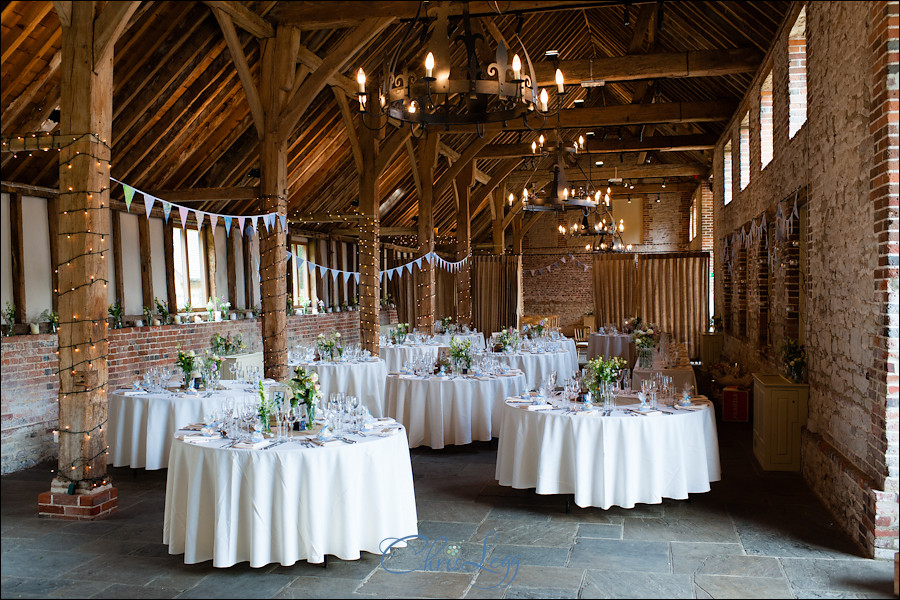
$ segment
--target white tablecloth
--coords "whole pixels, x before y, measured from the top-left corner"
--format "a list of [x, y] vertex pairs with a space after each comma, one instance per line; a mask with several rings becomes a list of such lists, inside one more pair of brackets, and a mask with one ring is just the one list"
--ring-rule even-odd
[[592, 359], [598, 356], [606, 358], [615, 357], [621, 357], [628, 361], [628, 365], [633, 365], [636, 357], [636, 350], [634, 344], [630, 335], [624, 334], [616, 334], [616, 335], [592, 333], [589, 338], [586, 355], [588, 360]]
[[571, 356], [567, 349], [551, 352], [531, 353], [527, 352], [511, 353], [494, 353], [498, 361], [510, 367], [518, 369], [524, 372], [527, 386], [531, 389], [537, 389], [543, 383], [549, 380], [550, 375], [555, 371], [558, 375], [557, 382], [561, 385], [566, 379], [574, 376], [575, 370], [572, 364]]
[[410, 448], [425, 445], [438, 450], [446, 445], [457, 445], [470, 444], [473, 440], [488, 441], [499, 434], [499, 421], [494, 417], [495, 411], [499, 410], [506, 397], [519, 393], [525, 385], [524, 374], [519, 374], [479, 379], [471, 376], [459, 377], [454, 379], [433, 377], [424, 379], [419, 377], [403, 375], [388, 375], [385, 386], [385, 415], [394, 418], [406, 427]]
[[707, 400], [706, 407], [697, 411], [665, 409], [670, 415], [634, 416], [627, 410], [615, 410], [612, 416], [565, 414], [560, 410], [546, 411], [530, 411], [506, 404], [502, 407], [496, 473], [499, 484], [521, 489], [535, 488], [537, 494], [573, 494], [577, 506], [607, 508], [613, 505], [631, 509], [636, 503], [660, 503], [663, 498], [686, 499], [688, 494], [710, 491], [710, 482], [719, 480], [721, 475], [714, 412]]
[[262, 369], [264, 368], [264, 352], [255, 352], [251, 353], [222, 356], [222, 365], [220, 371], [220, 375], [221, 379], [229, 380], [234, 378], [230, 370], [233, 365], [237, 365], [244, 368], [251, 367]]
[[471, 349], [472, 351], [484, 349], [485, 345], [484, 334], [476, 332], [467, 334], [460, 333], [452, 334], [453, 335], [444, 334], [436, 335], [431, 338], [432, 343], [442, 346], [449, 346], [451, 338], [455, 337], [458, 339], [468, 339], [472, 341]]
[[417, 517], [409, 452], [402, 429], [388, 437], [370, 436], [358, 439], [358, 443], [350, 445], [338, 442], [321, 447], [304, 448], [296, 441], [266, 450], [223, 449], [218, 441], [202, 445], [174, 440], [168, 465], [163, 538], [171, 554], [183, 554], [187, 565], [212, 559], [214, 567], [228, 567], [247, 560], [252, 568], [275, 562], [289, 567], [299, 560], [320, 564], [329, 553], [343, 560], [360, 559], [360, 550], [380, 555], [383, 540], [417, 534]]
[[399, 372], [407, 363], [413, 359], [419, 359], [426, 354], [431, 358], [433, 363], [436, 363], [440, 346], [433, 344], [411, 345], [402, 344], [400, 345], [385, 345], [380, 347], [379, 351], [381, 358], [385, 361], [388, 372]]
[[636, 390], [640, 389], [640, 382], [643, 380], [649, 380], [654, 373], [660, 373], [672, 377], [676, 392], [680, 392], [686, 384], [692, 385], [695, 391], [698, 389], [694, 371], [692, 367], [678, 367], [662, 369], [644, 369], [636, 366], [633, 370], [632, 375], [632, 389]]
[[328, 362], [316, 361], [312, 363], [291, 363], [291, 371], [293, 375], [293, 368], [299, 365], [304, 367], [307, 371], [314, 370], [318, 373], [322, 403], [327, 401], [330, 393], [342, 392], [359, 397], [361, 401], [375, 417], [383, 416], [382, 409], [383, 405], [384, 383], [387, 372], [385, 361], [379, 358], [367, 361], [347, 362]]
[[149, 394], [130, 396], [114, 392], [109, 394], [108, 428], [106, 434], [109, 451], [108, 463], [116, 467], [125, 466], [155, 470], [165, 468], [168, 462], [170, 444], [176, 430], [187, 425], [203, 421], [211, 412], [222, 409], [229, 398], [239, 401], [258, 401], [258, 394], [243, 390], [245, 386], [241, 385], [227, 390], [218, 391], [209, 397], [197, 396], [182, 396], [175, 394]]

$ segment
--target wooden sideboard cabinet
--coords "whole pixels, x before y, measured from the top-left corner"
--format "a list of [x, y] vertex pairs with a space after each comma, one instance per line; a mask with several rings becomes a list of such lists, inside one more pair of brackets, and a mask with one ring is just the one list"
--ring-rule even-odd
[[780, 471], [800, 471], [801, 428], [806, 425], [808, 414], [808, 384], [794, 384], [783, 376], [753, 373], [753, 450], [758, 461], [764, 470]]
[[724, 333], [717, 332], [717, 333], [701, 333], [700, 350], [701, 363], [704, 367], [708, 367], [713, 364], [721, 362], [721, 357], [724, 341]]

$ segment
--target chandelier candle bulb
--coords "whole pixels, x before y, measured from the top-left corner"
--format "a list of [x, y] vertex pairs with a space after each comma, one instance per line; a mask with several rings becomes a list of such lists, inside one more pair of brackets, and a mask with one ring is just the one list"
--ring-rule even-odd
[[531, 146], [532, 154], [536, 154], [537, 150], [537, 145], [535, 141], [532, 141]]
[[558, 94], [564, 94], [564, 78], [561, 70], [557, 67], [555, 75], [555, 79], [557, 86], [557, 90]]
[[514, 76], [514, 80], [521, 80], [521, 61], [518, 55], [519, 54], [515, 54], [512, 61], [512, 67]]
[[433, 78], [433, 72], [435, 61], [433, 53], [429, 52], [426, 57], [425, 61], [426, 77], [429, 78]]
[[366, 76], [363, 69], [361, 67], [358, 71], [357, 75], [358, 91], [360, 94], [364, 94], [365, 90]]
[[[540, 104], [540, 108], [543, 113], [548, 111], [547, 103], [548, 105], [548, 95], [546, 89], [542, 88], [539, 97]], [[543, 134], [541, 137], [541, 142], [540, 144], [543, 148]]]

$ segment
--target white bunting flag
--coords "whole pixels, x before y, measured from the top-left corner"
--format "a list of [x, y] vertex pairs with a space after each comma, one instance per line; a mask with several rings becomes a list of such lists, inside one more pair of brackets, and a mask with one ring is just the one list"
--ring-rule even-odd
[[240, 232], [242, 236], [244, 232], [245, 222], [245, 217], [241, 216], [239, 216], [238, 218], [237, 216], [239, 228], [239, 232]]
[[258, 230], [258, 215], [255, 215], [251, 217], [251, 218], [253, 233], [256, 233]]
[[149, 219], [151, 215], [153, 204], [156, 198], [153, 196], [145, 194], [144, 196], [144, 200], [146, 216]]
[[210, 213], [209, 216], [212, 229], [213, 229], [214, 232], [216, 227], [219, 215], [218, 214]]
[[562, 257], [561, 260], [561, 261], [564, 265], [567, 261], [566, 257]]
[[180, 206], [178, 207], [180, 218], [181, 218], [182, 228], [185, 228], [187, 223], [188, 209], [189, 208]]
[[195, 216], [198, 226], [199, 229], [202, 229], [203, 225], [204, 213], [198, 210], [194, 210]]

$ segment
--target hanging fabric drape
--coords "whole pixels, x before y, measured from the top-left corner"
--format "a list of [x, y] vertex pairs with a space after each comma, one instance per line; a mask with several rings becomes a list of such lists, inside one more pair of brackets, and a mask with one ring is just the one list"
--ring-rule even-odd
[[520, 281], [521, 257], [512, 255], [506, 256], [473, 256], [472, 272], [473, 324], [478, 330], [489, 334], [509, 326], [518, 327], [518, 309], [521, 303], [521, 285]]
[[699, 358], [700, 334], [706, 330], [709, 316], [709, 255], [703, 251], [660, 255], [598, 255], [594, 257], [594, 299], [598, 326], [610, 323], [620, 327], [625, 318], [636, 315], [659, 326], [661, 330], [670, 333], [674, 341], [687, 343], [691, 358]]
[[458, 272], [451, 272], [445, 269], [439, 268], [435, 270], [435, 321], [448, 316], [453, 317], [455, 323], [458, 321], [457, 303], [457, 280], [460, 275]]

